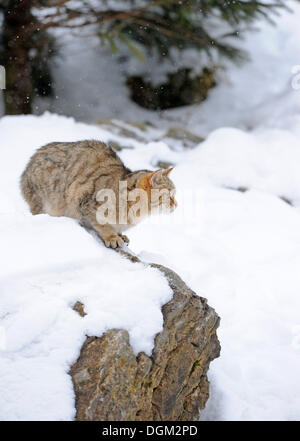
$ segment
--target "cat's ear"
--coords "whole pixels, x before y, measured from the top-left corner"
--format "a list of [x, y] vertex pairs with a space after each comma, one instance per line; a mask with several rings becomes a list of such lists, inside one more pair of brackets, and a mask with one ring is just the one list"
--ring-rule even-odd
[[162, 178], [164, 171], [165, 170], [160, 169], [153, 172], [151, 173], [150, 180], [149, 179], [151, 187], [156, 187], [154, 186], [158, 185]]
[[171, 173], [170, 172], [175, 168], [173, 167], [170, 168], [166, 170], [164, 170], [163, 174], [167, 176]]

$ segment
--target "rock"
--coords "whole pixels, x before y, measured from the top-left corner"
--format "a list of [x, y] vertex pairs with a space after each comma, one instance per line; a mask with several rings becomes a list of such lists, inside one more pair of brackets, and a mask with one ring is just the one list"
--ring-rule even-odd
[[190, 68], [181, 68], [173, 72], [168, 73], [165, 81], [158, 84], [154, 84], [146, 73], [139, 75], [132, 75], [127, 78], [126, 84], [129, 89], [131, 100], [144, 108], [154, 110], [165, 110], [188, 105], [198, 103], [206, 99], [211, 88], [215, 87], [216, 83], [215, 78], [215, 69], [204, 68], [201, 73], [193, 76]]
[[181, 127], [174, 126], [169, 128], [162, 139], [163, 139], [172, 150], [177, 150], [183, 147], [189, 149], [195, 148], [206, 139], [193, 133]]
[[133, 147], [126, 146], [122, 145], [122, 147], [117, 141], [113, 141], [109, 140], [107, 144], [117, 153], [125, 149], [133, 149]]
[[[199, 419], [200, 411], [204, 407], [209, 395], [209, 385], [207, 374], [210, 362], [220, 354], [220, 347], [216, 332], [219, 322], [219, 318], [215, 311], [208, 305], [206, 299], [199, 297], [171, 270], [160, 265], [150, 264], [161, 271], [167, 279], [173, 293], [173, 298], [162, 307], [164, 323], [162, 331], [156, 335], [155, 342], [151, 357], [143, 353], [135, 355], [130, 344], [128, 331], [120, 329], [111, 329], [99, 337], [87, 337], [78, 359], [70, 369], [76, 400], [76, 420], [121, 421], [136, 420], [157, 421], [191, 421]], [[139, 259], [123, 250], [118, 251], [136, 263]]]
[[114, 118], [115, 119], [111, 119], [97, 120], [97, 124], [102, 126], [105, 129], [112, 133], [122, 137], [126, 139], [133, 139], [140, 142], [145, 142], [146, 140], [144, 133], [147, 129], [147, 125], [142, 123], [133, 123], [119, 120]]
[[156, 161], [158, 162], [154, 163], [155, 168], [167, 169], [171, 167], [174, 167], [175, 164], [167, 161]]
[[87, 315], [84, 310], [84, 306], [82, 302], [78, 301], [74, 304], [74, 305], [72, 309], [78, 313], [81, 317], [85, 317], [83, 316]]
[[[149, 122], [132, 122], [120, 120], [114, 118], [114, 119], [97, 120], [96, 124], [101, 126], [110, 133], [110, 138], [107, 142], [114, 151], [119, 152], [125, 149], [132, 149], [132, 141], [134, 141], [143, 144], [151, 142], [158, 142], [163, 141], [171, 150], [180, 151], [182, 148], [193, 149], [206, 139], [181, 127], [172, 125], [166, 129], [159, 129]], [[120, 135], [122, 138], [122, 146], [119, 142]]]
[[293, 204], [291, 200], [284, 196], [280, 196], [281, 201], [282, 200], [289, 205], [293, 206]]
[[240, 191], [238, 192], [244, 193], [250, 190], [249, 189], [249, 188], [242, 186], [238, 187], [227, 186], [223, 187], [230, 190]]
[[173, 126], [168, 129], [168, 131], [165, 136], [171, 138], [182, 140], [188, 139], [189, 141], [193, 142], [194, 145], [197, 145], [205, 140], [204, 138], [192, 133], [187, 130], [180, 127], [177, 127]]

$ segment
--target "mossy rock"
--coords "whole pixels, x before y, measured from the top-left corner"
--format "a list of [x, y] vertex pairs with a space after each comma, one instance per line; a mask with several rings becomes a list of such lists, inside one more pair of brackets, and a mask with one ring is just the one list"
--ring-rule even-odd
[[180, 127], [170, 127], [167, 132], [165, 136], [171, 138], [177, 139], [179, 140], [183, 140], [187, 139], [197, 144], [204, 141], [204, 138], [192, 133], [187, 130]]
[[157, 161], [154, 165], [156, 168], [165, 169], [169, 169], [169, 168], [174, 166], [174, 163], [173, 163], [166, 161], [159, 161], [161, 160]]
[[148, 128], [148, 123], [133, 122], [123, 121], [115, 119], [100, 119], [96, 121], [96, 124], [103, 126], [103, 128], [119, 136], [136, 140], [140, 142], [146, 142], [144, 135]]

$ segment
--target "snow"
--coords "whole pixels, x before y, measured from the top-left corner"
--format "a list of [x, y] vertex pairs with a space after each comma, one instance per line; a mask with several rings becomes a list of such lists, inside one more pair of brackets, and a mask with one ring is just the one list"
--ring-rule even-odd
[[[0, 176], [0, 240], [2, 252], [0, 259], [0, 287], [1, 293], [0, 312], [1, 322], [0, 371], [0, 420], [69, 420], [75, 417], [74, 396], [70, 377], [67, 373], [71, 365], [77, 358], [86, 335], [99, 335], [111, 328], [128, 329], [131, 343], [136, 353], [143, 351], [150, 355], [152, 350], [154, 336], [161, 330], [163, 321], [160, 307], [170, 299], [171, 291], [166, 280], [159, 271], [141, 264], [134, 264], [104, 246], [71, 219], [51, 217], [47, 215], [32, 216], [20, 195], [18, 181], [28, 159], [37, 147], [55, 138], [73, 140], [94, 137], [105, 140], [109, 134], [96, 128], [76, 123], [70, 119], [47, 114], [43, 117], [5, 117], [0, 122], [0, 133], [2, 158]], [[79, 300], [85, 305], [86, 316], [82, 319], [71, 307]]]
[[[204, 419], [239, 420], [282, 420], [299, 419], [300, 392], [299, 381], [299, 325], [300, 249], [299, 212], [278, 198], [265, 192], [252, 190], [244, 194], [239, 192], [208, 185], [202, 189], [204, 200], [197, 230], [194, 225], [172, 226], [160, 226], [157, 235], [152, 225], [138, 226], [131, 234], [131, 245], [145, 260], [153, 260], [150, 255], [144, 255], [143, 250], [155, 254], [155, 260], [159, 262], [159, 255], [163, 256], [162, 264], [167, 262], [170, 267], [180, 272], [181, 277], [199, 294], [205, 296], [221, 317], [221, 324], [218, 333], [222, 348], [220, 359], [213, 362], [208, 375], [215, 389], [211, 397], [211, 402], [203, 413]], [[222, 405], [220, 412], [211, 418], [211, 409], [220, 404], [220, 398]], [[176, 173], [180, 175], [180, 165]]]
[[[232, 128], [219, 129], [211, 134], [206, 141], [190, 153], [186, 153], [173, 172], [174, 183], [181, 190], [177, 200], [187, 213], [175, 212], [168, 224], [153, 225], [151, 219], [135, 228], [130, 235], [132, 248], [145, 260], [163, 263], [174, 269], [198, 294], [208, 298], [209, 304], [216, 309], [221, 318], [221, 324], [218, 333], [222, 348], [221, 357], [210, 365], [209, 377], [213, 385], [211, 397], [201, 419], [215, 420], [300, 420], [300, 353], [299, 337], [300, 309], [299, 291], [300, 287], [300, 212], [299, 208], [300, 184], [297, 166], [300, 162], [299, 136], [300, 120], [295, 118], [296, 124], [288, 130], [262, 129], [248, 133]], [[292, 201], [294, 207], [282, 200], [282, 196]], [[246, 192], [236, 191], [240, 187], [248, 188]]]
[[[218, 333], [222, 348], [221, 357], [212, 363], [209, 374], [214, 392], [203, 415], [203, 419], [281, 419], [288, 420], [299, 419], [300, 399], [300, 323], [299, 319], [300, 259], [300, 195], [299, 174], [296, 166], [300, 160], [300, 152], [298, 142], [300, 120], [291, 130], [261, 129], [249, 133], [233, 128], [223, 128], [214, 132], [193, 151], [170, 151], [163, 142], [134, 143], [134, 149], [124, 149], [119, 154], [128, 167], [151, 167], [154, 158], [162, 156], [178, 164], [173, 172], [173, 178], [178, 190], [179, 209], [170, 216], [150, 218], [130, 231], [131, 247], [143, 260], [165, 264], [174, 269], [198, 294], [206, 297], [222, 318]], [[54, 139], [69, 140], [92, 138], [108, 140], [112, 135], [98, 127], [77, 123], [73, 119], [46, 113], [43, 117], [4, 117], [0, 122], [1, 147], [4, 159], [1, 165], [1, 243], [3, 248], [1, 267], [1, 314], [6, 340], [5, 350], [1, 351], [1, 419], [70, 419], [74, 417], [74, 399], [68, 369], [75, 360], [86, 335], [99, 335], [108, 328], [128, 328], [134, 349], [151, 353], [154, 336], [162, 327], [160, 306], [170, 298], [170, 291], [166, 282], [158, 272], [141, 264], [135, 265], [106, 249], [74, 221], [45, 215], [31, 216], [19, 193], [18, 178], [32, 152], [40, 145]], [[87, 315], [83, 320], [70, 307], [78, 300], [85, 304]], [[291, 200], [295, 206], [287, 204], [280, 196]], [[237, 191], [237, 187], [246, 187], [248, 191]]]
[[[41, 215], [32, 218], [19, 193], [18, 179], [30, 156], [36, 148], [48, 142], [84, 139], [115, 140], [134, 148], [120, 151], [121, 158], [130, 168], [153, 168], [158, 159], [177, 164], [172, 174], [178, 191], [178, 209], [170, 216], [151, 218], [129, 231], [130, 248], [146, 262], [162, 263], [175, 270], [196, 293], [205, 297], [222, 319], [218, 333], [222, 348], [221, 357], [210, 365], [211, 396], [201, 416], [202, 420], [300, 420], [300, 272], [300, 173], [300, 90], [294, 88], [300, 35], [299, 30], [300, 5], [293, 3], [294, 14], [281, 13], [275, 28], [265, 23], [260, 25], [261, 32], [249, 35], [242, 44], [253, 60], [241, 67], [231, 67], [222, 73], [223, 79], [203, 104], [161, 113], [157, 116], [128, 103], [125, 87], [119, 84], [120, 74], [115, 69], [115, 59], [106, 62], [102, 71], [91, 47], [57, 67], [61, 94], [49, 109], [91, 121], [112, 116], [132, 120], [153, 120], [161, 130], [165, 123], [180, 124], [195, 132], [208, 135], [206, 141], [193, 150], [172, 150], [163, 142], [125, 140], [96, 126], [76, 122], [73, 118], [46, 113], [42, 116], [5, 117], [0, 120], [0, 144], [2, 155], [0, 178], [0, 228], [2, 251], [0, 268], [1, 310], [0, 345], [0, 419], [74, 419], [74, 398], [68, 369], [76, 359], [85, 335], [98, 335], [112, 327], [127, 328], [135, 351], [151, 352], [154, 334], [162, 328], [160, 306], [169, 299], [170, 291], [160, 273], [143, 265], [132, 264], [104, 247], [72, 220]], [[78, 299], [83, 302], [88, 315], [82, 318], [70, 308]], [[100, 95], [92, 87], [98, 74]], [[80, 88], [74, 85], [78, 78], [83, 78]]]

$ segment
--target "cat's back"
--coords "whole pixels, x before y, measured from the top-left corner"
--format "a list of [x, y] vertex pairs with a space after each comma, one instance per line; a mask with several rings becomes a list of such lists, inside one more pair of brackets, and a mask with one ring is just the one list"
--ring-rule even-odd
[[30, 166], [39, 164], [43, 161], [51, 161], [54, 165], [63, 166], [70, 168], [74, 162], [82, 161], [87, 162], [95, 160], [99, 161], [99, 165], [104, 161], [115, 162], [123, 166], [122, 162], [111, 148], [102, 142], [94, 140], [85, 140], [87, 141], [69, 142], [53, 142], [39, 148], [31, 158], [28, 165]]
[[59, 212], [62, 216], [66, 210], [66, 206], [73, 207], [71, 211], [74, 212], [74, 207], [78, 202], [84, 193], [88, 193], [94, 190], [96, 185], [105, 186], [107, 179], [111, 182], [121, 179], [128, 171], [120, 159], [110, 147], [100, 141], [90, 140], [85, 141], [73, 142], [54, 142], [46, 145], [37, 150], [30, 160], [21, 178], [21, 184], [22, 194], [28, 203], [33, 193], [41, 202], [45, 211], [50, 214]]
[[31, 175], [33, 178], [36, 174], [38, 179], [48, 175], [60, 173], [66, 184], [70, 181], [72, 182], [82, 175], [89, 175], [92, 170], [101, 172], [101, 170], [119, 173], [123, 173], [127, 170], [120, 159], [110, 147], [100, 141], [90, 140], [85, 141], [73, 142], [56, 142], [50, 143], [38, 149], [31, 158], [23, 174]]

